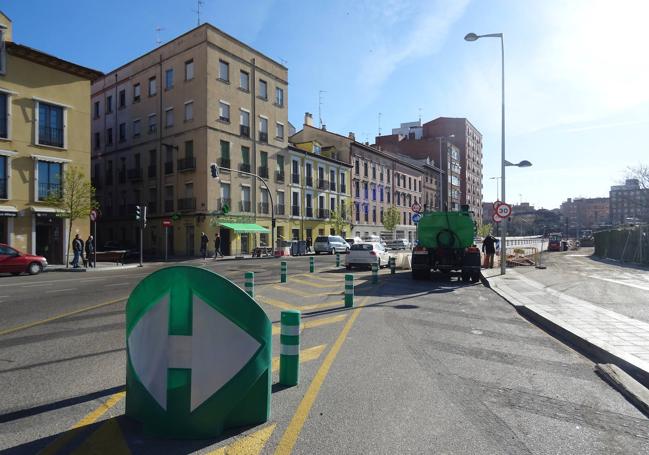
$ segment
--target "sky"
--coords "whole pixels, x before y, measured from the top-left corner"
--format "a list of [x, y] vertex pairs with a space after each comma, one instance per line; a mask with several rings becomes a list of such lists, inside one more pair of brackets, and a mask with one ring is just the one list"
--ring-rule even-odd
[[[358, 140], [373, 142], [380, 128], [385, 135], [401, 123], [444, 116], [468, 118], [483, 134], [484, 201], [495, 200], [501, 153], [501, 66], [499, 38], [485, 38], [470, 43], [462, 38], [468, 33], [504, 33], [505, 48], [506, 150], [508, 161], [531, 160], [532, 168], [507, 167], [507, 202], [527, 201], [538, 207], [555, 208], [569, 197], [607, 197], [610, 186], [624, 181], [630, 167], [649, 163], [649, 55], [645, 30], [649, 17], [649, 2], [642, 0], [546, 0], [542, 1], [520, 0], [238, 0], [202, 0], [200, 22], [208, 22], [289, 67], [289, 120], [300, 130], [305, 112], [311, 112], [317, 125], [321, 118], [327, 129], [345, 135], [354, 131]], [[13, 20], [15, 41], [105, 73], [156, 47], [156, 41], [167, 42], [197, 25], [197, 0], [85, 0], [3, 0], [0, 8]]]

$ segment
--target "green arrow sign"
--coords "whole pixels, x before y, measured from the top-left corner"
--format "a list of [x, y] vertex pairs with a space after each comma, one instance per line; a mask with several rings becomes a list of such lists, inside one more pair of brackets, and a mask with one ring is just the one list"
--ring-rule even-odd
[[185, 266], [176, 266], [157, 271], [142, 280], [130, 295], [126, 308], [127, 366], [127, 386], [126, 414], [144, 423], [145, 431], [176, 438], [215, 438], [228, 428], [262, 423], [268, 420], [270, 413], [271, 381], [272, 325], [265, 313], [251, 297], [229, 280], [205, 269]]

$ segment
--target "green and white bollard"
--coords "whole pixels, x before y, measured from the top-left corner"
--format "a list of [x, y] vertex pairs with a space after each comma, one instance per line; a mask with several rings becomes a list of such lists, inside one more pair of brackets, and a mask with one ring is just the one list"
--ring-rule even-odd
[[372, 267], [372, 282], [373, 284], [377, 284], [378, 282], [378, 265], [377, 263], [373, 263], [371, 267]]
[[286, 386], [294, 386], [298, 384], [299, 380], [300, 321], [301, 319], [301, 314], [299, 310], [287, 310], [281, 312], [280, 351], [279, 383]]
[[336, 267], [340, 267], [340, 253], [336, 253]]
[[315, 269], [315, 259], [312, 255], [309, 259], [309, 271], [310, 273], [314, 273]]
[[286, 261], [282, 261], [281, 263], [280, 280], [281, 283], [286, 283], [287, 281], [287, 263]]
[[391, 273], [391, 274], [395, 274], [396, 266], [396, 260], [394, 257], [390, 257], [389, 260], [389, 265]]
[[254, 272], [245, 272], [245, 290], [247, 294], [251, 296], [250, 297], [254, 298]]
[[344, 303], [346, 308], [354, 307], [354, 293], [353, 274], [345, 274], [345, 290]]

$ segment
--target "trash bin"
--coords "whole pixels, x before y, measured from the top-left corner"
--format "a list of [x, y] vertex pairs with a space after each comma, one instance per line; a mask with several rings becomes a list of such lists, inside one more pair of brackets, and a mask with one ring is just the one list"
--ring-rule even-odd
[[306, 246], [307, 242], [304, 240], [300, 240], [299, 243], [299, 255], [306, 255]]
[[294, 240], [293, 242], [292, 240], [290, 247], [291, 247], [290, 252], [291, 256], [295, 256], [299, 255], [299, 245], [298, 241]]

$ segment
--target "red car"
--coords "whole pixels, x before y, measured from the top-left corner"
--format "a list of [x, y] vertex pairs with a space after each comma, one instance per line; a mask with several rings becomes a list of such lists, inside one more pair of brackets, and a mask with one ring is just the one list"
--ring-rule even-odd
[[19, 275], [25, 272], [35, 276], [47, 267], [47, 261], [45, 257], [27, 254], [5, 244], [0, 243], [0, 273], [10, 273], [14, 275]]

